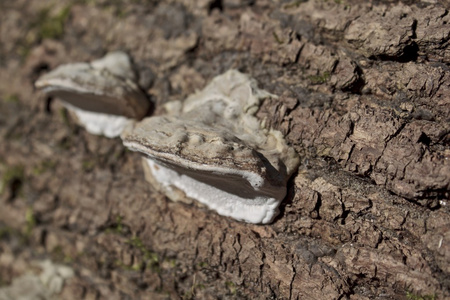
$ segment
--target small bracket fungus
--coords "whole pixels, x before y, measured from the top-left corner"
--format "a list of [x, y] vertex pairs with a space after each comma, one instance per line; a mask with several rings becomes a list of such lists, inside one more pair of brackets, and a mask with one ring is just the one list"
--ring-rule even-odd
[[36, 81], [35, 86], [50, 95], [60, 98], [63, 102], [65, 107], [75, 114], [78, 120], [91, 134], [104, 135], [111, 138], [119, 136], [123, 129], [134, 119], [142, 119], [149, 110], [150, 104], [146, 96], [135, 83], [136, 79], [129, 56], [122, 52], [111, 52], [101, 59], [88, 63], [78, 63], [63, 65], [42, 76]]
[[162, 116], [147, 118], [126, 128], [121, 136], [125, 145], [132, 150], [145, 154], [144, 162], [147, 169], [147, 179], [173, 201], [181, 201], [186, 197], [194, 199], [225, 216], [252, 223], [270, 223], [278, 213], [278, 207], [286, 194], [286, 182], [299, 165], [299, 158], [295, 150], [286, 144], [281, 132], [262, 128], [261, 122], [254, 116], [263, 98], [275, 96], [257, 88], [256, 82], [245, 75], [235, 70], [231, 70], [217, 77], [203, 90], [187, 98], [176, 113]]

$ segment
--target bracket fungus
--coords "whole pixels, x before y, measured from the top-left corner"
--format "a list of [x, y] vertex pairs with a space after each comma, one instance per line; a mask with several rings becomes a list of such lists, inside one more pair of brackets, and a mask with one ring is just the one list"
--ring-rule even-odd
[[231, 70], [214, 78], [211, 83], [201, 91], [189, 97], [179, 105], [171, 105], [167, 107], [178, 107], [178, 112], [171, 112], [167, 115], [147, 118], [126, 128], [121, 135], [124, 145], [133, 150], [143, 153], [147, 180], [174, 201], [182, 201], [186, 197], [198, 201], [222, 215], [250, 223], [271, 223], [278, 213], [278, 206], [285, 197], [287, 181], [299, 165], [299, 157], [293, 148], [289, 147], [279, 131], [265, 129], [255, 115], [263, 99], [276, 96], [257, 88], [256, 82], [245, 75], [235, 70]]
[[47, 94], [60, 98], [67, 109], [74, 113], [79, 123], [85, 127], [89, 133], [99, 135], [104, 135], [111, 138], [119, 136], [123, 129], [134, 119], [142, 119], [147, 113], [150, 107], [150, 103], [146, 96], [140, 89], [136, 83], [136, 77], [133, 71], [130, 59], [126, 53], [117, 51], [109, 53], [104, 58], [87, 63], [76, 63], [63, 65], [42, 76], [36, 81], [35, 86]]

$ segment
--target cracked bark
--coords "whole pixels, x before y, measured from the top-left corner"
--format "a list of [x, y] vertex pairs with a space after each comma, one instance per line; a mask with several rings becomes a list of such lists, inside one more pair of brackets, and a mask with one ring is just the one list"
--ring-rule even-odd
[[[0, 284], [7, 284], [15, 277], [27, 271], [33, 258], [46, 256], [75, 267], [77, 276], [65, 285], [61, 298], [124, 299], [165, 299], [169, 298], [224, 299], [379, 299], [435, 296], [438, 300], [449, 297], [450, 248], [449, 187], [450, 49], [449, 1], [425, 1], [378, 1], [371, 3], [356, 1], [114, 1], [84, 2], [83, 1], [5, 1], [0, 3], [0, 174], [3, 179], [15, 167], [23, 167], [6, 184], [0, 199]], [[275, 222], [268, 226], [242, 224], [216, 215], [200, 207], [171, 202], [151, 189], [145, 181], [138, 154], [125, 151], [119, 141], [89, 135], [66, 117], [58, 101], [47, 102], [33, 90], [32, 83], [42, 72], [63, 63], [92, 60], [115, 48], [127, 51], [136, 63], [141, 85], [151, 96], [158, 108], [167, 101], [184, 98], [227, 69], [237, 68], [256, 78], [262, 88], [281, 97], [264, 103], [258, 113], [268, 127], [279, 129], [302, 156], [302, 165], [290, 182], [288, 195]], [[45, 39], [38, 21], [40, 12], [50, 7], [50, 18], [68, 6], [69, 14], [63, 22], [64, 34]], [[32, 212], [34, 223], [27, 219], [27, 211]]]

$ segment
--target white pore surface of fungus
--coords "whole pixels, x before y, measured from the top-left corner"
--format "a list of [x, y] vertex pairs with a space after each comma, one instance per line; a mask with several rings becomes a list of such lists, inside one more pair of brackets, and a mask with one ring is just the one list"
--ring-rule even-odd
[[139, 88], [135, 82], [136, 78], [128, 55], [122, 52], [111, 52], [101, 59], [88, 63], [77, 63], [62, 65], [49, 73], [42, 76], [36, 81], [35, 86], [49, 95], [55, 96], [62, 100], [65, 106], [75, 113], [80, 123], [92, 134], [102, 134], [108, 137], [116, 137], [121, 134], [121, 129], [131, 121], [128, 119], [140, 119], [144, 117], [149, 109], [150, 104], [146, 96]]
[[66, 103], [65, 102], [64, 106], [75, 114], [79, 123], [90, 133], [96, 135], [102, 135], [109, 138], [114, 138], [119, 136], [122, 132], [133, 120], [122, 116], [112, 115], [100, 113], [96, 113], [80, 109]]
[[[159, 163], [154, 159], [145, 159], [154, 177], [157, 178], [164, 189], [171, 189], [174, 187], [183, 191], [187, 197], [194, 199], [214, 210], [221, 215], [244, 221], [251, 223], [266, 223], [271, 222], [278, 212], [279, 201], [268, 193], [257, 196], [257, 193], [249, 187], [244, 177], [240, 178], [243, 174], [236, 173], [235, 179], [227, 175], [226, 169], [221, 172], [224, 176], [215, 178], [219, 183], [215, 186], [211, 185], [207, 179], [208, 174], [187, 174], [184, 170], [174, 167], [167, 167]], [[280, 197], [284, 197], [285, 189], [277, 189]], [[239, 195], [229, 189], [241, 190]], [[252, 195], [248, 198], [245, 198], [244, 194]], [[258, 179], [263, 181], [263, 177]]]
[[132, 150], [144, 153], [148, 170], [149, 181], [173, 200], [182, 201], [181, 197], [187, 197], [198, 201], [222, 215], [246, 222], [266, 224], [272, 222], [278, 212], [278, 207], [286, 194], [286, 182], [299, 165], [299, 158], [294, 149], [288, 146], [280, 132], [263, 128], [260, 121], [254, 116], [262, 100], [267, 97], [276, 97], [257, 88], [256, 82], [245, 75], [235, 70], [231, 70], [214, 78], [210, 84], [201, 91], [187, 98], [181, 106], [173, 105], [177, 110], [168, 115], [148, 118], [124, 130], [121, 136], [125, 145]]

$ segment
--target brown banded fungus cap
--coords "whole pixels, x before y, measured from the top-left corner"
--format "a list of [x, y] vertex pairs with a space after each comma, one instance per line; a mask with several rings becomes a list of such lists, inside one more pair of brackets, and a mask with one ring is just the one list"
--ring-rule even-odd
[[101, 59], [88, 63], [76, 63], [63, 65], [42, 76], [36, 81], [35, 86], [47, 94], [61, 99], [66, 107], [75, 114], [78, 120], [90, 133], [112, 137], [119, 136], [124, 127], [130, 123], [132, 119], [140, 120], [146, 115], [150, 107], [150, 102], [136, 83], [136, 77], [133, 71], [130, 59], [126, 53], [120, 52], [111, 52]]
[[143, 153], [149, 181], [173, 200], [182, 201], [185, 197], [196, 200], [223, 215], [251, 223], [270, 223], [278, 213], [278, 206], [285, 197], [287, 181], [297, 168], [300, 160], [294, 149], [288, 146], [280, 132], [263, 128], [260, 121], [254, 116], [262, 100], [267, 97], [277, 97], [257, 88], [254, 80], [235, 70], [230, 70], [224, 74], [216, 77], [205, 89], [187, 98], [177, 113], [161, 116], [148, 118], [125, 129], [121, 136], [125, 145], [132, 150]]

